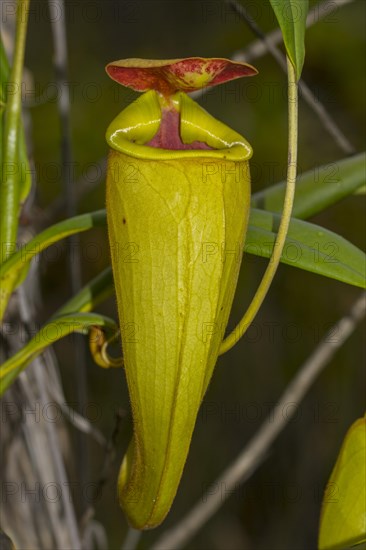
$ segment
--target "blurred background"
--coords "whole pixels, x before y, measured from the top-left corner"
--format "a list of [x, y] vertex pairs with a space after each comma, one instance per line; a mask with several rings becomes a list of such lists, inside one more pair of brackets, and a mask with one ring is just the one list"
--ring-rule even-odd
[[[107, 148], [104, 135], [109, 122], [138, 95], [109, 80], [103, 68], [109, 61], [130, 57], [173, 58], [192, 56], [231, 57], [257, 39], [245, 23], [225, 2], [213, 0], [92, 1], [68, 0], [65, 6], [71, 110], [70, 140], [72, 151], [71, 180], [84, 191], [76, 206], [79, 214], [104, 207], [105, 188], [103, 169]], [[162, 526], [141, 536], [138, 548], [148, 548], [165, 529], [179, 521], [255, 433], [291, 379], [330, 327], [347, 312], [361, 290], [286, 266], [281, 266], [266, 300], [252, 327], [234, 349], [220, 358], [200, 412], [180, 488], [170, 514]], [[322, 494], [346, 431], [365, 412], [364, 327], [360, 326], [336, 355], [300, 405], [297, 412], [251, 479], [239, 485], [214, 517], [197, 534], [186, 548], [221, 550], [315, 549]], [[78, 483], [82, 470], [84, 483], [93, 487], [106, 478], [93, 502], [94, 517], [105, 529], [110, 550], [120, 548], [128, 527], [116, 499], [116, 482], [119, 466], [133, 430], [123, 370], [100, 370], [85, 351], [87, 385], [84, 403], [80, 404], [74, 352], [75, 337], [71, 337], [54, 346], [67, 402], [75, 405], [108, 440], [114, 434], [113, 447], [106, 464], [106, 449], [65, 421], [71, 442], [67, 458], [69, 480]], [[67, 216], [60, 165], [62, 139], [57, 97], [61, 92], [55, 83], [54, 53], [50, 18], [58, 17], [56, 2], [32, 1], [25, 60], [27, 76], [24, 100], [36, 181], [31, 212], [24, 213], [23, 227], [32, 222], [39, 229]], [[306, 37], [307, 52], [303, 76], [318, 101], [322, 102], [358, 153], [365, 148], [365, 1], [356, 0], [325, 13], [319, 7], [319, 21], [308, 29]], [[250, 61], [259, 69], [259, 75], [217, 87], [198, 100], [203, 107], [247, 138], [255, 150], [251, 165], [253, 193], [285, 178], [287, 153], [287, 129], [286, 76], [268, 53]], [[337, 162], [346, 155], [323, 127], [313, 110], [300, 98], [299, 172], [313, 170], [318, 181], [337, 170]], [[71, 296], [70, 249], [63, 245], [44, 253], [40, 264], [41, 294], [37, 322], [43, 322]], [[365, 210], [363, 196], [352, 196], [311, 220], [340, 234], [362, 249], [365, 245]], [[84, 285], [110, 263], [106, 230], [99, 229], [81, 235], [81, 277]], [[229, 327], [233, 328], [247, 306], [264, 272], [266, 261], [247, 254], [243, 262]], [[273, 30], [277, 24], [267, 1], [241, 1], [264, 32]], [[78, 484], [74, 501], [80, 518], [91, 503], [90, 494]], [[97, 310], [118, 319], [113, 297], [100, 306]], [[315, 167], [327, 164], [329, 171], [318, 172]], [[3, 13], [3, 22], [11, 22]]]

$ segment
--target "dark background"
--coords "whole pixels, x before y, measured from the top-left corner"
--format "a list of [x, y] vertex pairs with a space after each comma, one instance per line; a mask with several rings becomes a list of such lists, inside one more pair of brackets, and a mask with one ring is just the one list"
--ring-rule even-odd
[[[199, 415], [189, 455], [178, 494], [166, 522], [155, 531], [144, 534], [139, 545], [146, 547], [165, 529], [180, 520], [254, 434], [290, 380], [332, 324], [348, 310], [361, 291], [357, 288], [281, 265], [267, 299], [251, 329], [232, 351], [220, 358]], [[362, 332], [361, 326], [340, 350], [299, 407], [297, 414], [274, 444], [267, 458], [247, 483], [241, 485], [187, 547], [214, 550], [315, 548], [322, 492], [348, 427], [365, 409]], [[172, 58], [191, 56], [229, 57], [236, 51], [245, 47], [255, 38], [242, 20], [220, 1], [70, 1], [66, 2], [72, 130], [71, 135], [75, 185], [92, 164], [106, 156], [105, 130], [112, 118], [137, 95], [114, 84], [103, 71], [107, 62], [127, 57]], [[303, 76], [358, 151], [364, 150], [364, 100], [365, 90], [364, 41], [366, 2], [356, 0], [308, 29], [306, 39], [307, 53]], [[208, 111], [247, 138], [254, 148], [252, 171], [254, 192], [285, 178], [287, 152], [286, 77], [269, 54], [252, 62], [259, 69], [259, 76], [223, 85], [199, 101]], [[55, 81], [49, 13], [46, 2], [34, 2], [30, 17], [25, 63], [36, 85], [36, 96], [29, 92], [34, 160], [38, 174], [36, 203], [41, 212], [63, 192], [58, 167], [60, 163], [60, 128], [56, 98], [52, 85]], [[116, 477], [132, 431], [124, 372], [100, 370], [87, 356], [89, 390], [87, 415], [108, 438], [115, 427], [115, 411], [122, 409], [122, 419], [116, 445], [116, 458], [96, 505], [96, 517], [107, 529], [110, 549], [120, 548], [127, 526], [116, 499]], [[310, 108], [300, 99], [299, 172], [328, 163], [335, 163], [344, 156]], [[311, 220], [339, 233], [358, 246], [364, 247], [365, 226], [363, 197], [353, 196]], [[44, 320], [71, 295], [65, 247], [55, 255], [42, 258], [43, 305]], [[240, 319], [265, 269], [265, 261], [248, 255], [244, 260], [229, 327]], [[90, 259], [83, 253], [82, 276], [85, 283], [109, 264], [106, 230], [97, 230], [80, 236], [84, 251], [91, 241], [99, 252]], [[56, 346], [68, 401], [77, 401], [72, 337]], [[262, 30], [269, 31], [277, 25], [267, 1], [245, 3]], [[103, 208], [105, 188], [103, 180], [78, 204], [79, 213]], [[104, 452], [88, 439], [90, 462], [87, 477], [92, 483], [99, 479]], [[113, 298], [97, 310], [117, 318]], [[77, 479], [77, 452], [70, 462], [70, 475]]]

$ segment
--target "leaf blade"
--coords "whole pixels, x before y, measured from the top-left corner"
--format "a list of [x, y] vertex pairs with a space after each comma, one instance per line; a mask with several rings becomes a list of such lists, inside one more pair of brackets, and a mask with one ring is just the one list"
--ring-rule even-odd
[[105, 210], [101, 210], [77, 216], [63, 221], [48, 228], [44, 231], [37, 235], [27, 243], [19, 250], [11, 255], [4, 263], [0, 265], [0, 282], [2, 291], [0, 295], [0, 320], [5, 311], [10, 296], [13, 291], [22, 281], [25, 277], [32, 258], [56, 242], [73, 234], [91, 229], [93, 227], [104, 226], [106, 223], [106, 215]]
[[305, 41], [306, 19], [309, 7], [308, 0], [270, 0], [271, 5], [280, 26], [284, 41], [287, 53], [296, 71], [297, 80], [300, 79], [305, 57]]
[[69, 300], [57, 311], [53, 317], [68, 314], [74, 312], [79, 312], [81, 313], [90, 311], [105, 299], [114, 293], [114, 287], [113, 276], [111, 267], [107, 267], [106, 269], [94, 278], [86, 285], [74, 296]]
[[74, 332], [85, 333], [91, 326], [101, 326], [114, 332], [118, 329], [117, 324], [111, 319], [102, 315], [94, 313], [69, 313], [58, 317], [54, 317], [42, 327], [40, 331], [21, 349], [0, 366], [0, 397], [6, 391], [25, 367], [47, 347], [62, 338]]
[[[305, 173], [298, 177], [293, 211], [293, 217], [300, 219], [306, 219], [316, 214], [362, 188], [366, 180], [366, 153], [364, 152], [350, 158], [346, 158], [338, 162], [318, 167]], [[253, 207], [275, 212], [282, 212], [286, 183], [280, 182], [254, 194], [251, 203]]]
[[[365, 278], [366, 256], [362, 251], [342, 237], [320, 226], [292, 218], [283, 253], [281, 258], [281, 262], [307, 271], [321, 275], [362, 288], [366, 287]], [[247, 253], [269, 258], [271, 255], [277, 232], [280, 216], [276, 214], [252, 208], [249, 224], [245, 249]]]

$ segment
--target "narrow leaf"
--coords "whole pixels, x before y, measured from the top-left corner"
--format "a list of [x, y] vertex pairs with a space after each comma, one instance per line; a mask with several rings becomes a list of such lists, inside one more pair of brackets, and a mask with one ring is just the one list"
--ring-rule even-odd
[[287, 53], [296, 71], [297, 80], [300, 79], [305, 57], [305, 41], [306, 19], [309, 6], [308, 0], [270, 0], [271, 5], [280, 26], [282, 33]]
[[0, 366], [0, 397], [5, 392], [24, 368], [47, 347], [63, 337], [75, 332], [84, 334], [88, 332], [89, 328], [95, 326], [102, 326], [114, 333], [118, 330], [116, 323], [110, 318], [94, 313], [70, 313], [62, 316], [53, 318], [46, 324], [41, 329], [22, 349]]
[[[306, 219], [320, 212], [364, 186], [366, 178], [366, 154], [362, 153], [355, 156], [322, 166], [314, 168], [298, 177], [296, 185], [296, 192], [293, 210], [293, 217], [300, 219]], [[275, 212], [282, 212], [286, 182], [281, 182], [253, 195], [251, 204], [254, 207]]]
[[[281, 260], [282, 263], [347, 283], [364, 289], [366, 284], [365, 277], [366, 257], [364, 253], [344, 238], [324, 228], [304, 221], [292, 218]], [[250, 218], [245, 249], [247, 253], [269, 258], [271, 256], [280, 220], [279, 215], [259, 210], [252, 209]]]
[[357, 545], [366, 542], [366, 423], [365, 417], [356, 421], [347, 432], [344, 441], [325, 491], [322, 506], [319, 537], [319, 550], [335, 550]]
[[0, 267], [0, 283], [2, 291], [0, 298], [0, 320], [3, 315], [10, 296], [13, 291], [22, 281], [25, 277], [32, 258], [54, 243], [73, 234], [91, 229], [92, 227], [103, 226], [106, 224], [106, 217], [105, 210], [101, 210], [67, 219], [54, 225], [37, 235], [27, 243], [19, 250], [11, 255]]
[[75, 312], [88, 312], [95, 308], [100, 303], [113, 294], [114, 290], [114, 285], [111, 267], [109, 267], [93, 279], [86, 285], [73, 297], [69, 300], [56, 312], [55, 317]]
[[50, 227], [37, 235], [23, 246], [4, 263], [0, 267], [0, 277], [11, 269], [22, 269], [26, 263], [29, 263], [33, 257], [41, 252], [52, 244], [61, 240], [71, 235], [91, 229], [93, 227], [104, 226], [106, 223], [106, 217], [105, 210], [99, 210], [97, 211], [69, 218]]

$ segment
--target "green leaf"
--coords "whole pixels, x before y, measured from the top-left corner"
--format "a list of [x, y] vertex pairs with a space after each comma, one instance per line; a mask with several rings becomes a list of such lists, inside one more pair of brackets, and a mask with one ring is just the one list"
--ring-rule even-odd
[[16, 270], [24, 268], [25, 265], [30, 263], [31, 259], [38, 254], [51, 245], [71, 235], [88, 230], [92, 228], [106, 225], [106, 211], [104, 209], [66, 219], [48, 228], [37, 235], [23, 246], [6, 261], [0, 267], [0, 278], [11, 269]]
[[106, 215], [105, 210], [101, 210], [77, 216], [63, 221], [48, 228], [44, 231], [37, 235], [27, 243], [19, 250], [11, 255], [0, 267], [0, 283], [1, 287], [0, 304], [0, 320], [3, 315], [10, 296], [13, 291], [22, 281], [25, 277], [31, 261], [33, 257], [41, 252], [52, 244], [70, 235], [91, 229], [92, 227], [103, 226], [106, 224]]
[[100, 303], [114, 293], [114, 282], [111, 267], [108, 267], [101, 273], [87, 284], [80, 291], [58, 310], [55, 316], [68, 314], [74, 312], [89, 312]]
[[52, 318], [48, 323], [44, 325], [41, 329], [22, 349], [0, 366], [0, 397], [5, 392], [24, 368], [47, 347], [63, 337], [75, 332], [84, 334], [88, 332], [89, 328], [95, 326], [101, 326], [113, 333], [117, 332], [118, 328], [115, 322], [110, 318], [94, 313], [71, 313]]
[[348, 546], [354, 546], [366, 542], [366, 421], [365, 417], [356, 421], [350, 428], [347, 433], [325, 491], [322, 506], [319, 537], [319, 550], [330, 550], [343, 549]]
[[0, 367], [0, 381], [1, 387], [0, 394], [5, 391], [27, 364], [43, 351], [46, 346], [51, 344], [58, 339], [74, 331], [79, 332], [85, 332], [89, 326], [103, 326], [109, 329], [117, 330], [117, 325], [110, 319], [96, 314], [84, 315], [113, 293], [114, 289], [112, 270], [109, 266], [101, 273], [86, 285], [72, 298], [62, 306], [45, 326], [41, 330], [24, 348]]
[[[299, 219], [307, 219], [363, 187], [365, 183], [366, 165], [366, 154], [362, 153], [355, 156], [322, 166], [314, 168], [298, 177], [296, 185], [296, 192], [292, 216]], [[281, 182], [253, 195], [251, 204], [254, 207], [275, 212], [282, 212], [286, 185], [286, 182]]]
[[[365, 277], [366, 257], [363, 252], [342, 237], [322, 227], [292, 217], [281, 260], [282, 263], [347, 283], [365, 289], [366, 281]], [[271, 256], [280, 220], [280, 215], [252, 208], [245, 247], [247, 253], [269, 258]]]
[[273, 9], [281, 29], [287, 53], [296, 71], [297, 80], [300, 79], [305, 57], [305, 42], [306, 18], [308, 13], [309, 5], [308, 0], [270, 0]]

